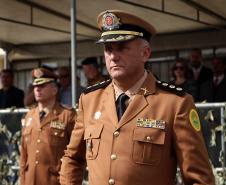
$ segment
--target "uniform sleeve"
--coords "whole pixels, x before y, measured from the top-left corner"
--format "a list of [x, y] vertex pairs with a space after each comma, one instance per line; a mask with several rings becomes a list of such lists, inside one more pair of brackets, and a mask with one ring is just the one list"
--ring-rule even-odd
[[207, 152], [202, 134], [201, 129], [198, 128], [199, 124], [194, 124], [191, 115], [191, 111], [196, 112], [195, 106], [192, 98], [190, 95], [186, 95], [180, 104], [177, 109], [173, 127], [174, 131], [174, 144], [178, 162], [185, 185], [214, 185], [214, 178], [210, 164]]
[[74, 127], [76, 120], [76, 114], [75, 110], [72, 109], [70, 112], [70, 117], [69, 115], [70, 118], [67, 124], [67, 132], [68, 140], [70, 140], [71, 135], [74, 128]]
[[85, 149], [84, 132], [83, 113], [82, 102], [82, 98], [80, 98], [79, 108], [79, 112], [77, 116], [77, 120], [76, 121], [75, 126], [72, 132], [70, 142], [65, 151], [65, 153], [62, 159], [62, 163], [60, 173], [60, 184], [63, 185], [82, 185], [85, 167]]
[[27, 161], [27, 157], [26, 142], [25, 143], [23, 135], [24, 129], [22, 130], [21, 143], [20, 158], [20, 185], [24, 185], [25, 183], [25, 173]]

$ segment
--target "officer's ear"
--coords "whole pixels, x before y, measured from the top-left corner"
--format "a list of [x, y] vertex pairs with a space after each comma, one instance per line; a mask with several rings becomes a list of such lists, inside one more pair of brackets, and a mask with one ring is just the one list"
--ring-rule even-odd
[[141, 55], [143, 59], [143, 62], [145, 62], [150, 58], [151, 54], [151, 49], [150, 45], [147, 41], [143, 41], [143, 48], [141, 52]]
[[56, 83], [54, 81], [52, 84], [51, 82], [52, 88], [52, 93], [53, 95], [57, 95], [58, 93], [58, 89], [59, 89]]

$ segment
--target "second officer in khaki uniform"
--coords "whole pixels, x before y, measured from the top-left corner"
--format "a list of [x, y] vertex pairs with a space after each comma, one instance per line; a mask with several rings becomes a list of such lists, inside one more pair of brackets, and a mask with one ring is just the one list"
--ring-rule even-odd
[[152, 74], [145, 71], [144, 66], [151, 54], [150, 37], [155, 34], [155, 30], [152, 25], [141, 19], [131, 14], [121, 11], [113, 10], [109, 10], [101, 13], [98, 17], [98, 26], [102, 32], [99, 42], [104, 44], [104, 53], [107, 69], [112, 78], [112, 83], [110, 80], [88, 88], [80, 98], [79, 111], [75, 127], [72, 133], [71, 139], [63, 158], [60, 174], [60, 179], [61, 185], [81, 185], [86, 160], [88, 165], [89, 173], [89, 185], [174, 185], [177, 165], [180, 167], [183, 179], [185, 185], [214, 185], [214, 180], [203, 138], [199, 118], [194, 103], [190, 95], [183, 93], [182, 89], [156, 80]]
[[72, 130], [73, 130], [76, 115], [74, 110], [61, 106], [56, 100], [58, 89], [56, 82], [57, 76], [52, 72], [44, 68], [39, 68], [32, 71], [34, 91], [35, 98], [37, 102], [37, 106], [28, 112], [23, 123], [21, 152], [20, 163], [20, 185], [59, 185], [59, 172], [61, 164], [61, 157], [63, 156], [63, 152], [69, 142]]

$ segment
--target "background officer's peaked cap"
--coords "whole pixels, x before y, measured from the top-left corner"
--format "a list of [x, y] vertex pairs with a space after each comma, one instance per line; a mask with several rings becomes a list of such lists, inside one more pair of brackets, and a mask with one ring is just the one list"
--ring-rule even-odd
[[144, 20], [134, 15], [124, 11], [118, 10], [107, 10], [103, 12], [102, 12], [98, 15], [97, 20], [98, 27], [101, 31], [102, 32], [101, 37], [97, 42], [98, 43], [115, 42], [119, 42], [131, 40], [138, 37], [146, 40], [150, 42], [151, 35], [152, 36], [156, 34], [156, 30], [155, 29], [151, 24]]
[[33, 81], [32, 85], [35, 86], [40, 85], [51, 82], [55, 82], [57, 79], [57, 75], [52, 71], [48, 69], [44, 68], [36, 68], [38, 69], [34, 69], [32, 72]]

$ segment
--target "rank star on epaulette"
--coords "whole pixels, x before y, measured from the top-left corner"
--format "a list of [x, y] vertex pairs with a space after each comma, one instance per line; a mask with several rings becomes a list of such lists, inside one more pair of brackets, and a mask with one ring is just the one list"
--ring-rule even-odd
[[164, 90], [167, 91], [171, 92], [177, 95], [181, 96], [185, 95], [185, 93], [182, 88], [177, 86], [173, 84], [169, 84], [165, 82], [162, 82], [158, 80], [157, 79], [156, 84], [159, 88]]
[[62, 122], [58, 120], [54, 121], [51, 121], [50, 124], [51, 129], [52, 128], [56, 128], [62, 130], [66, 129], [65, 128], [65, 123]]
[[150, 119], [138, 118], [137, 121], [137, 127], [150, 128], [155, 128], [163, 130], [165, 129], [165, 121], [163, 120], [156, 120]]

